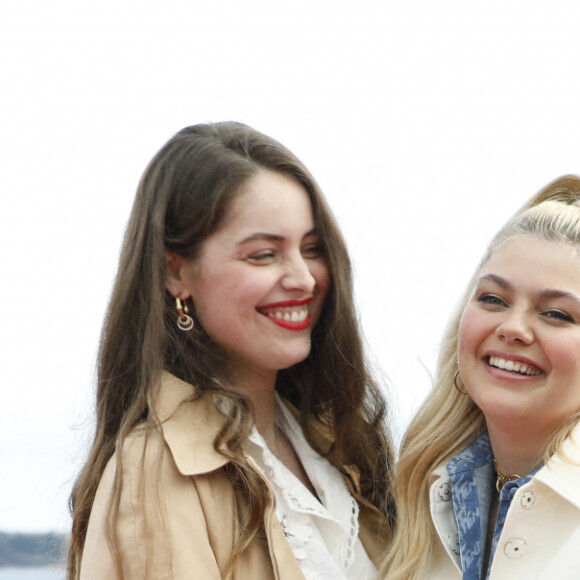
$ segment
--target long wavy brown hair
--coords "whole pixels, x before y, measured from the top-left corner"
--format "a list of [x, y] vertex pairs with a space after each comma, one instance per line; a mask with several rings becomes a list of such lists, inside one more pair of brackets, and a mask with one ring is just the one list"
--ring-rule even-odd
[[[123, 243], [118, 271], [102, 333], [97, 370], [96, 430], [89, 456], [74, 486], [70, 501], [73, 523], [68, 563], [68, 579], [78, 579], [89, 517], [99, 481], [108, 462], [137, 424], [150, 430], [156, 428], [155, 405], [163, 369], [192, 384], [199, 393], [210, 391], [234, 403], [219, 407], [226, 416], [226, 426], [219, 436], [231, 460], [227, 471], [232, 481], [244, 481], [244, 486], [236, 486], [253, 507], [246, 521], [240, 521], [241, 538], [232, 555], [232, 563], [261, 529], [267, 491], [246, 464], [240, 450], [252, 427], [252, 412], [248, 401], [224, 381], [216, 382], [215, 377], [223, 377], [228, 362], [223, 352], [206, 334], [198, 323], [192, 332], [180, 332], [175, 325], [175, 301], [165, 288], [165, 249], [169, 249], [186, 258], [196, 258], [205, 239], [220, 226], [232, 201], [245, 183], [261, 169], [282, 173], [300, 182], [310, 197], [315, 225], [332, 282], [319, 319], [312, 333], [312, 348], [307, 360], [278, 373], [277, 390], [299, 409], [302, 427], [312, 446], [324, 455], [332, 450], [317, 448], [310, 431], [313, 418], [331, 427], [335, 439], [332, 453], [341, 463], [354, 465], [360, 470], [363, 495], [386, 515], [392, 528], [396, 517], [391, 483], [392, 447], [386, 424], [386, 403], [371, 375], [365, 359], [353, 297], [350, 261], [342, 235], [315, 181], [301, 162], [281, 144], [241, 123], [225, 122], [187, 127], [174, 136], [153, 158], [141, 179]], [[115, 511], [121, 491], [120, 453], [116, 454], [117, 479], [109, 517], [109, 541], [115, 554]], [[117, 564], [121, 578], [120, 554], [116, 554]]]

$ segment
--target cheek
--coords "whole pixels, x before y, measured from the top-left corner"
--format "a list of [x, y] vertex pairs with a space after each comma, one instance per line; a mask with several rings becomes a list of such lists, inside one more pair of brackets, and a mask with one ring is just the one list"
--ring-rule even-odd
[[324, 299], [330, 287], [331, 282], [330, 278], [330, 274], [327, 267], [325, 263], [316, 263], [310, 268], [310, 272], [316, 282], [317, 293]]
[[239, 305], [227, 298], [222, 294], [215, 295], [213, 300], [204, 302], [202, 306], [195, 311], [197, 315], [201, 326], [210, 338], [218, 345], [226, 350], [229, 350], [247, 340], [247, 336], [249, 325], [247, 315], [243, 313]]
[[549, 345], [544, 343], [543, 347], [546, 354], [553, 369], [557, 372], [568, 376], [568, 381], [572, 381], [580, 391], [580, 344], [578, 341], [561, 340], [553, 342]]
[[[235, 294], [231, 278], [229, 280], [227, 276], [206, 276], [201, 279], [197, 280], [192, 295], [196, 315], [199, 320], [201, 325], [212, 339], [215, 339], [216, 332], [220, 333], [223, 328], [232, 323], [227, 320], [232, 320], [237, 309], [234, 298]], [[228, 279], [228, 283], [224, 285], [224, 281]]]
[[550, 395], [551, 399], [550, 405], [559, 409], [563, 416], [563, 420], [571, 415], [580, 411], [580, 344], [575, 344], [571, 341], [554, 343], [550, 352], [545, 351], [553, 370], [553, 388]]
[[467, 356], [475, 354], [480, 344], [487, 334], [482, 326], [482, 321], [480, 316], [474, 310], [470, 305], [465, 310], [461, 318], [458, 331], [458, 354]]
[[330, 275], [325, 264], [316, 264], [310, 267], [310, 272], [315, 280], [316, 284], [313, 304], [313, 308], [311, 313], [313, 327], [317, 323], [320, 315], [331, 284]]
[[465, 351], [469, 342], [469, 339], [471, 335], [470, 328], [470, 318], [468, 313], [464, 312], [460, 320], [460, 323], [458, 329], [458, 344], [457, 348], [459, 354]]

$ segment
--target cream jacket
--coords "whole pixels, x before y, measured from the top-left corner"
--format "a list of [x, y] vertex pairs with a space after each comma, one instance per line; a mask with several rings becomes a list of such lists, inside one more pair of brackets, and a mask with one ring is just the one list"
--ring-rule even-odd
[[[192, 387], [165, 372], [157, 411], [162, 423], [162, 429], [153, 431], [146, 446], [144, 431], [137, 428], [127, 440], [122, 451], [122, 483], [119, 509], [116, 521], [118, 536], [117, 546], [126, 580], [144, 579], [148, 570], [150, 579], [161, 580], [166, 578], [212, 580], [224, 579], [232, 550], [239, 537], [238, 514], [248, 512], [246, 502], [237, 496], [226, 471], [229, 460], [214, 449], [213, 442], [224, 421], [209, 396], [185, 402], [193, 393]], [[255, 538], [238, 562], [234, 576], [235, 580], [303, 580], [303, 575], [276, 517], [274, 494], [256, 464], [249, 458], [253, 470], [264, 480], [270, 492], [264, 519], [265, 539]], [[117, 458], [115, 453], [103, 474], [93, 505], [82, 559], [81, 580], [114, 580], [118, 578], [114, 565], [114, 557], [106, 538], [105, 525], [114, 484]], [[350, 489], [360, 506], [359, 536], [370, 558], [378, 565], [390, 537], [386, 518], [373, 506], [358, 494], [359, 483], [356, 470], [344, 465], [341, 470]], [[328, 445], [330, 441], [322, 428], [317, 433]], [[141, 489], [139, 474], [142, 466], [145, 474]], [[140, 496], [145, 498], [145, 510], [137, 500]], [[150, 535], [145, 535], [145, 521], [150, 531]]]
[[[490, 572], [490, 580], [577, 580], [580, 576], [580, 424], [577, 424], [565, 442], [562, 451], [550, 459], [527, 484], [518, 489], [512, 500], [493, 560]], [[430, 489], [431, 515], [440, 540], [435, 552], [434, 563], [428, 580], [452, 580], [461, 578], [461, 563], [457, 548], [457, 527], [450, 497], [451, 482], [444, 465], [434, 472], [434, 481]]]

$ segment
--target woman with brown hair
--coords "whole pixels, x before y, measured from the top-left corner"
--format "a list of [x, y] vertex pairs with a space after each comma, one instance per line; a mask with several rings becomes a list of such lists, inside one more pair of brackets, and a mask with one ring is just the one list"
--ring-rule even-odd
[[501, 229], [489, 246], [444, 337], [434, 388], [405, 434], [397, 470], [399, 525], [379, 576], [389, 580], [452, 580], [575, 579], [579, 577], [580, 519], [580, 178], [568, 175], [549, 184]]
[[117, 277], [104, 327], [98, 361], [97, 424], [91, 452], [71, 495], [73, 526], [68, 569], [69, 579], [254, 578], [300, 579], [304, 578], [371, 579], [390, 538], [395, 518], [390, 476], [392, 449], [385, 427], [385, 403], [366, 366], [352, 295], [350, 263], [342, 236], [312, 176], [293, 154], [274, 140], [242, 124], [229, 122], [188, 127], [177, 134], [155, 156], [141, 180], [125, 238]]

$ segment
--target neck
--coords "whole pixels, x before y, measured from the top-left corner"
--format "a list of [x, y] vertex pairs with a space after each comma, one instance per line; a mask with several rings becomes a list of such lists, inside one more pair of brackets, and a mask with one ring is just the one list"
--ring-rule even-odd
[[[276, 442], [278, 434], [275, 418], [276, 416], [276, 404], [275, 391], [273, 390], [266, 395], [268, 396], [252, 397], [248, 397], [252, 404], [254, 411], [256, 428], [271, 449]], [[259, 394], [264, 396], [264, 393]]]
[[271, 449], [275, 446], [279, 435], [275, 420], [276, 414], [276, 404], [275, 389], [277, 372], [266, 374], [254, 372], [238, 372], [233, 374], [233, 381], [237, 391], [247, 398], [253, 408], [254, 416], [254, 423], [258, 431]]
[[236, 389], [250, 401], [254, 411], [255, 427], [263, 438], [272, 454], [291, 471], [314, 496], [318, 499], [317, 493], [310, 480], [297, 454], [288, 438], [276, 423], [276, 402], [275, 389], [277, 373], [273, 372], [267, 373], [243, 372], [238, 368], [233, 377]]
[[512, 474], [516, 473], [522, 476], [529, 474], [536, 466], [541, 459], [546, 447], [549, 436], [535, 431], [526, 424], [523, 429], [518, 425], [498, 425], [492, 422], [488, 421], [487, 425], [491, 444], [498, 470], [503, 474]]

